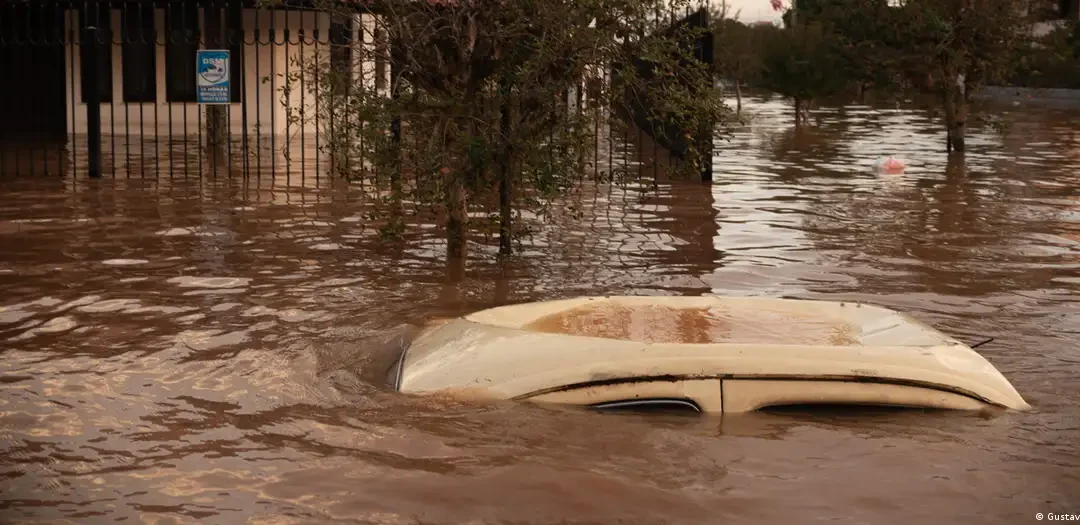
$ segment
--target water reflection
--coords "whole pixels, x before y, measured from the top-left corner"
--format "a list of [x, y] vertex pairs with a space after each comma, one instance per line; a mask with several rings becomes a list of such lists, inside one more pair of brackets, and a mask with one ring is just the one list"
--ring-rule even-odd
[[[1070, 115], [1008, 112], [1009, 132], [973, 131], [972, 150], [962, 161], [939, 152], [939, 125], [923, 113], [858, 107], [817, 113], [818, 128], [789, 129], [789, 109], [774, 101], [746, 105], [754, 123], [717, 145], [715, 184], [633, 181], [624, 186], [590, 185], [567, 206], [546, 217], [525, 217], [535, 231], [516, 258], [499, 265], [495, 239], [481, 236], [461, 280], [447, 280], [440, 232], [422, 215], [409, 215], [410, 235], [405, 244], [386, 243], [366, 216], [374, 202], [368, 190], [347, 185], [262, 179], [3, 180], [0, 197], [0, 490], [0, 515], [15, 522], [310, 523], [615, 522], [653, 523], [776, 522], [795, 516], [879, 523], [941, 522], [1018, 523], [1037, 512], [1068, 512], [1080, 489], [1080, 405], [1077, 290], [1080, 286], [1080, 160]], [[878, 413], [866, 416], [777, 414], [695, 419], [600, 415], [573, 409], [407, 397], [388, 392], [380, 383], [397, 347], [425, 320], [513, 302], [601, 294], [761, 295], [870, 301], [906, 311], [960, 338], [998, 338], [980, 349], [1036, 408], [1026, 414]], [[903, 156], [910, 166], [903, 175], [876, 175], [869, 166], [885, 153]], [[646, 156], [620, 142], [615, 151], [645, 162]]]

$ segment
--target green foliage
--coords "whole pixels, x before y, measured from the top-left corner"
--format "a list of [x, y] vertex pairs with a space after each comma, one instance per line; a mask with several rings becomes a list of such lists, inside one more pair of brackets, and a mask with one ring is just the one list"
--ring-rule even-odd
[[784, 15], [785, 29], [754, 28], [767, 36], [761, 40], [761, 86], [799, 101], [855, 93], [861, 96], [869, 90], [891, 96], [919, 92], [936, 94], [945, 111], [950, 147], [963, 148], [963, 130], [973, 95], [983, 86], [1008, 80], [1018, 63], [1027, 63], [1027, 75], [1048, 71], [1062, 77], [1073, 75], [1077, 54], [1070, 55], [1080, 41], [1080, 28], [1056, 35], [1043, 52], [1027, 53], [1026, 62], [1016, 59], [1018, 51], [1025, 49], [1032, 16], [1028, 0], [799, 0]]
[[[412, 199], [448, 215], [451, 229], [467, 223], [469, 203], [491, 199], [498, 184], [512, 184], [514, 202], [547, 201], [574, 188], [583, 178], [585, 151], [597, 126], [598, 107], [620, 109], [636, 99], [651, 101], [652, 117], [665, 124], [678, 124], [693, 134], [723, 121], [727, 112], [718, 94], [700, 87], [712, 85], [711, 70], [692, 59], [689, 45], [698, 34], [691, 28], [660, 34], [671, 21], [655, 14], [687, 11], [691, 0], [463, 0], [441, 3], [406, 0], [381, 0], [377, 5], [386, 45], [353, 46], [350, 65], [333, 64], [327, 56], [308, 64], [304, 75], [318, 103], [293, 113], [295, 120], [318, 118], [323, 128], [331, 128], [325, 147], [343, 157], [368, 159], [362, 173], [344, 173], [351, 178], [366, 173], [380, 174], [375, 184], [391, 192], [393, 204]], [[355, 79], [342, 83], [342, 71], [364, 67], [370, 76], [373, 62], [394, 62], [388, 89], [379, 93]], [[568, 94], [581, 82], [596, 78], [598, 88], [589, 94], [588, 109], [568, 104]], [[343, 20], [368, 8], [345, 8], [341, 2], [318, 1], [315, 6]], [[682, 174], [696, 174], [707, 158], [691, 144]], [[635, 57], [645, 58], [663, 75], [644, 75], [632, 64]], [[387, 132], [396, 117], [402, 122], [400, 141]]]
[[947, 130], [946, 146], [949, 151], [965, 151], [965, 128], [974, 94], [985, 85], [1004, 81], [1013, 70], [1015, 53], [1025, 43], [1030, 20], [1026, 15], [1026, 0], [907, 0], [897, 11], [897, 35], [905, 43], [904, 71], [909, 87], [937, 94], [942, 102]]
[[1035, 41], [1032, 45], [1021, 48], [1016, 57], [1017, 69], [1009, 79], [1009, 84], [1027, 87], [1080, 89], [1080, 22], [1072, 21], [1057, 28]]
[[761, 81], [763, 52], [766, 30], [761, 30], [744, 24], [734, 19], [722, 18], [714, 22], [714, 56], [716, 71], [725, 78], [742, 83], [757, 84]]
[[[813, 21], [808, 23], [801, 23], [789, 29], [763, 27], [762, 86], [784, 96], [795, 99], [797, 109], [802, 109], [801, 104], [836, 94], [847, 85], [838, 48], [839, 43], [834, 34], [827, 31], [822, 23]], [[803, 116], [796, 114], [797, 120]]]
[[909, 0], [899, 10], [900, 37], [908, 42], [907, 51], [911, 58], [909, 62], [936, 76], [943, 82], [961, 74], [969, 91], [987, 83], [1001, 81], [1012, 69], [1015, 50], [1025, 43], [1025, 35], [1029, 19], [1023, 14], [1023, 0], [997, 0], [993, 2], [968, 0]]
[[902, 25], [900, 11], [890, 6], [888, 0], [849, 0], [820, 5], [816, 18], [835, 39], [840, 72], [849, 83], [849, 88], [860, 94], [870, 90], [883, 94], [893, 94], [901, 88], [900, 80], [903, 76], [902, 72], [906, 57], [905, 48], [907, 43], [901, 29]]

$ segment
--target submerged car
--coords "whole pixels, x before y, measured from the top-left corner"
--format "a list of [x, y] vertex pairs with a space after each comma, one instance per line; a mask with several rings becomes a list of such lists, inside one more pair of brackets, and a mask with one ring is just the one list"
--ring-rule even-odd
[[699, 412], [736, 413], [789, 405], [862, 405], [971, 410], [996, 407], [1021, 411], [1031, 408], [1001, 373], [970, 347], [900, 312], [859, 303], [740, 297], [674, 297], [620, 296], [575, 298], [498, 307], [428, 325], [408, 344], [393, 368], [390, 378], [393, 387], [402, 393], [579, 405], [597, 408], [644, 407], [683, 408]]

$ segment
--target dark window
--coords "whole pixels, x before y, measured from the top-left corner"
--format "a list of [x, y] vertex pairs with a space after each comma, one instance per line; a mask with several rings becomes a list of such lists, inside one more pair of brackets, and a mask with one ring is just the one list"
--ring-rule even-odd
[[406, 346], [401, 352], [398, 357], [394, 362], [387, 370], [387, 385], [396, 391], [400, 391], [401, 383], [403, 376], [403, 371], [408, 349]]
[[166, 13], [165, 71], [166, 95], [167, 102], [193, 102], [197, 101], [196, 90], [196, 58], [199, 45], [198, 14], [198, 7], [196, 3], [188, 1], [174, 1], [169, 3]]
[[331, 79], [337, 93], [345, 93], [350, 85], [350, 75], [352, 63], [352, 50], [351, 45], [353, 38], [353, 31], [352, 20], [341, 16], [335, 16], [331, 23], [329, 33], [330, 55], [330, 62], [333, 78]]
[[79, 7], [78, 16], [82, 27], [94, 27], [101, 28], [100, 41], [95, 43], [80, 40], [79, 50], [80, 54], [81, 72], [80, 78], [81, 100], [86, 101], [89, 88], [89, 80], [86, 73], [86, 68], [91, 62], [91, 53], [95, 53], [98, 70], [97, 84], [100, 101], [107, 103], [112, 102], [112, 26], [111, 11], [107, 4], [97, 4], [97, 9], [87, 9], [85, 5]]
[[606, 412], [611, 412], [662, 413], [697, 413], [702, 412], [697, 404], [692, 401], [684, 399], [662, 398], [660, 399], [635, 399], [606, 402], [591, 405], [591, 408]]
[[156, 59], [155, 54], [156, 36], [153, 4], [139, 3], [127, 4], [121, 12], [122, 24], [122, 51], [123, 101], [128, 102], [154, 102], [156, 98]]
[[239, 1], [233, 0], [228, 3], [226, 17], [227, 16], [225, 34], [230, 52], [230, 79], [231, 101], [237, 103], [243, 100], [244, 63], [243, 59], [245, 36], [243, 24], [243, 4]]

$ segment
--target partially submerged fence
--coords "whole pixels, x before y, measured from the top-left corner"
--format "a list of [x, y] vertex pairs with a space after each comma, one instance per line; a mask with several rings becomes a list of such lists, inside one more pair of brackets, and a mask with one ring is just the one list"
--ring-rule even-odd
[[[362, 172], [365, 158], [334, 158], [326, 146], [331, 127], [316, 116], [298, 120], [290, 117], [291, 111], [309, 104], [320, 94], [303, 86], [321, 79], [308, 77], [306, 64], [314, 60], [347, 61], [350, 46], [376, 46], [380, 30], [378, 17], [361, 13], [344, 19], [312, 8], [266, 8], [250, 0], [0, 0], [0, 69], [7, 77], [0, 84], [0, 175], [140, 178], [241, 177], [290, 181], [325, 178], [341, 172]], [[621, 171], [656, 172], [667, 153], [658, 144], [679, 148], [663, 130], [652, 142], [633, 117], [623, 118], [593, 104], [582, 107], [597, 114], [589, 165], [592, 177]], [[200, 106], [196, 64], [200, 49], [228, 49], [230, 60], [223, 96], [228, 103], [218, 106]], [[355, 69], [353, 81], [359, 88], [385, 92], [391, 65], [376, 60]], [[709, 23], [704, 9], [682, 20], [673, 13], [672, 22], [698, 24]], [[711, 40], [698, 46], [697, 59], [711, 62]], [[582, 86], [570, 97], [579, 105], [587, 92]]]

